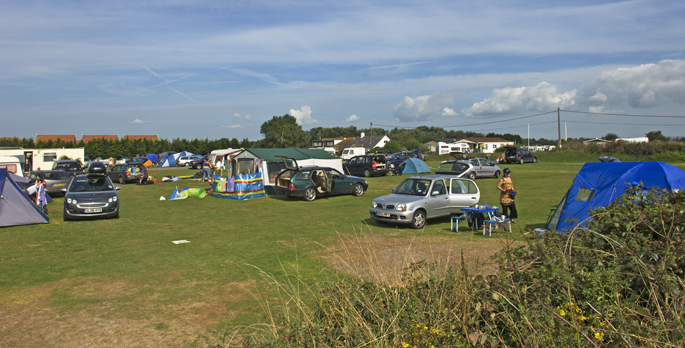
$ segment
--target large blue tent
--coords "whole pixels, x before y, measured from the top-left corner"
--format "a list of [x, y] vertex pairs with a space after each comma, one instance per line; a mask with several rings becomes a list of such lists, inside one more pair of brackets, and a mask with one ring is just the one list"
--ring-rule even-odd
[[609, 205], [629, 187], [641, 184], [648, 188], [653, 186], [669, 189], [685, 189], [685, 172], [669, 164], [655, 161], [649, 162], [619, 162], [597, 163], [586, 163], [575, 178], [572, 185], [553, 214], [547, 226], [548, 230], [564, 231], [576, 227], [579, 222], [582, 226], [593, 209]]
[[431, 170], [424, 162], [417, 158], [408, 158], [401, 164], [402, 170], [402, 174], [430, 174]]

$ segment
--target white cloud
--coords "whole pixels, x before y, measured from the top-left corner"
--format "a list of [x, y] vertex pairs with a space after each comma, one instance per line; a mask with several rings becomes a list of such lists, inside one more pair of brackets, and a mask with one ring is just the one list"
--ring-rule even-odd
[[306, 106], [302, 106], [300, 110], [291, 109], [289, 113], [291, 116], [295, 117], [299, 125], [306, 125], [315, 124], [319, 121], [310, 117], [312, 112], [310, 107], [305, 105]]
[[421, 96], [414, 98], [405, 95], [404, 101], [395, 106], [393, 113], [393, 116], [396, 120], [405, 122], [431, 120], [435, 116], [442, 112], [447, 105], [453, 103], [453, 98], [448, 92], [439, 92], [429, 96]]
[[244, 118], [245, 120], [249, 121], [251, 120], [251, 116], [249, 114], [247, 115], [242, 115], [238, 113], [234, 113], [233, 116], [238, 119]]
[[346, 122], [354, 122], [359, 120], [360, 118], [356, 115], [351, 115], [350, 117], [346, 118]]
[[536, 86], [528, 87], [507, 87], [500, 89], [494, 89], [490, 96], [484, 100], [474, 104], [461, 112], [466, 115], [484, 115], [533, 111], [543, 112], [559, 108], [568, 108], [576, 104], [576, 89], [564, 92], [559, 92], [557, 87], [546, 82], [542, 82]]
[[142, 124], [147, 123], [149, 122], [138, 119], [136, 119], [134, 120], [129, 123], [134, 124]]
[[663, 102], [672, 102], [685, 103], [685, 60], [663, 60], [655, 64], [646, 64], [630, 67], [625, 67], [603, 72], [594, 79], [583, 85], [578, 93], [591, 106], [618, 105], [626, 103], [635, 108], [645, 108], [654, 107]]
[[236, 129], [245, 128], [241, 125], [237, 124], [235, 125], [223, 125], [220, 127], [225, 128]]
[[442, 116], [445, 117], [457, 116], [457, 113], [452, 109], [448, 107], [444, 107], [442, 111]]

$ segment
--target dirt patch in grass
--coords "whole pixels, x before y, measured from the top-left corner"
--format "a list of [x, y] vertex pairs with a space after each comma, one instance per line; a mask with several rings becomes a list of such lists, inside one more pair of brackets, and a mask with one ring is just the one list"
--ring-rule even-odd
[[[140, 296], [135, 300], [141, 306], [130, 306], [123, 310], [115, 300], [120, 296], [136, 295], [139, 289], [124, 281], [106, 282], [100, 279], [79, 279], [42, 285], [0, 297], [0, 347], [185, 347], [194, 343], [205, 346], [212, 342], [212, 338], [207, 336], [207, 332], [215, 327], [219, 320], [239, 314], [231, 309], [231, 303], [238, 303], [246, 298], [246, 290], [255, 285], [250, 282], [229, 284], [217, 287], [213, 295], [184, 300], [174, 304], [153, 305], [159, 293]], [[102, 300], [74, 309], [64, 309], [52, 304], [52, 294], [56, 291], [67, 292], [77, 298], [91, 299], [96, 298]]]
[[433, 263], [439, 268], [449, 265], [461, 264], [463, 255], [465, 265], [475, 274], [489, 275], [497, 272], [497, 265], [489, 258], [504, 247], [507, 242], [501, 239], [482, 239], [471, 241], [460, 241], [444, 237], [426, 236], [421, 236], [410, 239], [395, 238], [391, 235], [386, 235], [371, 233], [364, 234], [346, 235], [340, 236], [338, 241], [317, 254], [323, 257], [329, 267], [341, 272], [360, 277], [367, 280], [389, 284], [400, 284], [404, 273], [409, 267], [420, 262]]

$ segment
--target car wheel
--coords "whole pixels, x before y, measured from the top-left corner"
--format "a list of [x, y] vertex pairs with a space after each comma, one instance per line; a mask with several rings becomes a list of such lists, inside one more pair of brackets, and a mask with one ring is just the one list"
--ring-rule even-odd
[[500, 171], [496, 171], [494, 175], [495, 178], [499, 178], [500, 174]]
[[317, 193], [315, 189], [311, 187], [309, 187], [305, 189], [303, 198], [307, 201], [314, 201], [316, 198]]
[[518, 162], [520, 164], [524, 164], [524, 162], [523, 158], [520, 158]]
[[469, 174], [467, 175], [469, 179], [474, 180], [476, 179], [476, 175], [475, 172], [469, 172], [471, 173], [467, 173]]
[[364, 177], [370, 177], [371, 175], [371, 173], [369, 169], [364, 169], [363, 174]]
[[125, 181], [123, 176], [119, 176], [119, 183], [121, 184], [125, 184]]
[[423, 228], [426, 224], [426, 215], [424, 211], [422, 210], [417, 210], [414, 214], [412, 218], [412, 222], [411, 224], [413, 229], [419, 229]]
[[533, 163], [537, 163], [538, 159], [537, 161], [537, 157], [534, 157], [533, 159]]
[[362, 184], [358, 183], [354, 185], [353, 190], [353, 195], [358, 197], [363, 195], [364, 193], [364, 189]]

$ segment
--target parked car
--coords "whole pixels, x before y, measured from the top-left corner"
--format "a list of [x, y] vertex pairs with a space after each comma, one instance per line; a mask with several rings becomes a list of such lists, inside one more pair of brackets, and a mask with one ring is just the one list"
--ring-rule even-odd
[[202, 164], [209, 156], [210, 155], [205, 155], [201, 157], [200, 158], [191, 160], [189, 165], [194, 169], [200, 169], [202, 168]]
[[[466, 177], [472, 180], [484, 177], [493, 177], [498, 178], [502, 172], [499, 166], [498, 166], [493, 162], [483, 158], [465, 158], [459, 153], [452, 153], [455, 158], [454, 160], [446, 160], [439, 164], [435, 174], [447, 174], [456, 175], [459, 177]], [[471, 165], [467, 168], [465, 165]]]
[[469, 162], [465, 162], [457, 160], [447, 160], [439, 164], [435, 171], [435, 174], [445, 175], [449, 175], [457, 177], [467, 177], [472, 180], [475, 179], [475, 173], [472, 166]]
[[413, 176], [404, 180], [395, 188], [391, 194], [373, 199], [370, 211], [370, 217], [377, 221], [404, 224], [409, 224], [416, 229], [420, 229], [424, 227], [429, 219], [462, 213], [461, 208], [470, 207], [478, 202], [480, 198], [480, 190], [474, 181], [466, 179], [439, 175], [426, 175], [424, 176]]
[[138, 182], [140, 178], [141, 173], [144, 172], [145, 168], [143, 165], [139, 165], [117, 164], [112, 167], [111, 170], [107, 171], [107, 176], [113, 181], [118, 182], [122, 184], [133, 182]]
[[88, 173], [74, 176], [69, 185], [61, 190], [65, 195], [64, 202], [64, 212], [63, 217], [64, 221], [93, 218], [110, 217], [119, 218], [119, 207], [120, 203], [116, 192], [121, 187], [115, 187], [110, 179], [106, 174], [106, 169], [105, 165], [99, 162], [93, 162], [89, 168]]
[[278, 157], [282, 159], [285, 164], [286, 170], [282, 171], [276, 178], [276, 183], [274, 189], [277, 195], [285, 195], [289, 197], [300, 197], [307, 201], [312, 201], [321, 196], [345, 194], [351, 194], [355, 196], [362, 196], [368, 188], [368, 183], [364, 179], [354, 176], [344, 175], [334, 168], [324, 167], [309, 167], [299, 168], [296, 161], [292, 158]]
[[364, 177], [368, 177], [375, 175], [385, 176], [388, 172], [387, 160], [384, 155], [364, 155], [362, 156], [356, 156], [352, 158], [345, 163], [343, 165], [344, 172], [350, 175], [363, 175]]
[[80, 162], [75, 160], [58, 160], [53, 163], [52, 170], [61, 170], [67, 172], [72, 175], [83, 174], [85, 173], [82, 166]]
[[538, 161], [537, 156], [533, 154], [529, 151], [527, 149], [517, 148], [513, 146], [504, 146], [505, 152], [505, 163], [515, 163], [522, 164], [525, 162], [535, 163]]
[[392, 171], [397, 166], [398, 166], [408, 158], [419, 158], [419, 154], [412, 152], [407, 151], [404, 151], [400, 152], [394, 153], [387, 157], [388, 165], [389, 169]]
[[33, 181], [44, 180], [45, 182], [45, 191], [49, 194], [56, 194], [61, 192], [60, 190], [68, 185], [72, 178], [72, 176], [67, 172], [59, 170], [41, 170], [39, 171], [33, 171], [28, 175], [28, 179]]
[[176, 165], [179, 166], [189, 166], [191, 165], [190, 161], [202, 159], [202, 156], [196, 155], [192, 155], [190, 156], [180, 156], [176, 161]]

